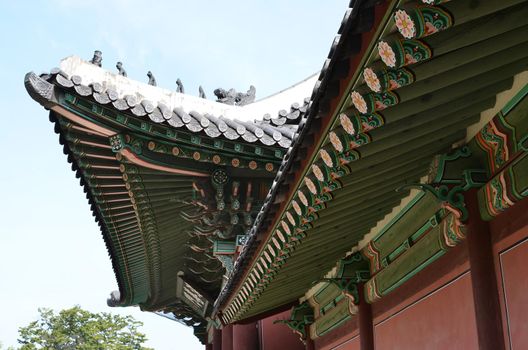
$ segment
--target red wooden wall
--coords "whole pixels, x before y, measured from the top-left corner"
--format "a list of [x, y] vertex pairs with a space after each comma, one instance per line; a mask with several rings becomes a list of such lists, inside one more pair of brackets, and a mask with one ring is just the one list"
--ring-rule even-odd
[[386, 319], [379, 322], [374, 326], [375, 345], [376, 349], [406, 350], [413, 349], [468, 349], [478, 349], [476, 324], [472, 294], [470, 273], [466, 272], [446, 285], [441, 287], [432, 293], [423, 297], [419, 300]]
[[[467, 243], [465, 242], [425, 269], [397, 290], [372, 305], [374, 321], [375, 348], [380, 350], [445, 349], [478, 349], [477, 332], [477, 321], [475, 317], [471, 281], [471, 273], [467, 253]], [[491, 222], [490, 227], [503, 323], [505, 344], [507, 349], [528, 349], [528, 200], [524, 200]], [[316, 349], [332, 350], [345, 350], [359, 349], [359, 339], [357, 329], [357, 320], [353, 318], [341, 327], [320, 338], [315, 340]]]
[[496, 218], [490, 225], [492, 235], [495, 260], [495, 265], [500, 298], [505, 342], [508, 349], [528, 349], [528, 298], [527, 294], [528, 286], [528, 200], [524, 199], [505, 213]]

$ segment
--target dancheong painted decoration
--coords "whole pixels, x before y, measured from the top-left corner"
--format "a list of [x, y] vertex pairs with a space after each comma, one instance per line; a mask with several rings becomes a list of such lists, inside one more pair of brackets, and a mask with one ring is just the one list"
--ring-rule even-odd
[[[193, 327], [195, 335], [209, 349], [435, 349], [458, 348], [502, 349], [528, 347], [528, 310], [524, 284], [528, 262], [528, 24], [528, 2], [523, 0], [381, 1], [351, 0], [320, 72], [277, 94], [255, 101], [256, 87], [240, 93], [233, 89], [215, 89], [216, 101], [208, 100], [202, 88], [199, 96], [187, 95], [180, 80], [176, 92], [158, 87], [151, 72], [148, 85], [128, 78], [120, 61], [114, 73], [101, 64], [102, 53], [98, 50], [91, 61], [72, 55], [46, 74], [27, 73], [24, 82], [29, 95], [46, 109], [69, 162], [85, 192], [107, 248], [117, 282], [117, 290], [110, 294], [109, 306], [137, 306]], [[411, 328], [414, 334], [396, 336]]]

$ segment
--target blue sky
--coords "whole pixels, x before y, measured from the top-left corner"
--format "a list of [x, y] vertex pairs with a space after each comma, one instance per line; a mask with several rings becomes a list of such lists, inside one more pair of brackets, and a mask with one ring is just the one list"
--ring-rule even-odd
[[203, 86], [209, 98], [213, 98], [212, 90], [218, 87], [232, 88], [245, 92], [252, 83], [257, 89], [257, 98], [261, 98], [297, 82], [320, 69], [326, 57], [349, 1], [285, 0], [196, 1], [82, 0], [16, 1], [0, 0], [0, 32], [3, 53], [0, 57], [0, 116], [3, 130], [0, 137], [2, 156], [0, 172], [0, 341], [5, 345], [16, 345], [17, 329], [36, 319], [38, 307], [49, 307], [57, 310], [78, 304], [94, 312], [107, 311], [132, 315], [144, 323], [143, 331], [150, 339], [148, 345], [158, 349], [202, 349], [189, 328], [155, 315], [141, 312], [137, 308], [109, 309], [105, 303], [110, 291], [116, 289], [116, 283], [100, 232], [94, 221], [79, 183], [66, 160], [46, 111], [30, 99], [23, 86], [23, 75], [30, 70], [40, 73], [57, 66], [61, 58], [74, 54], [89, 59], [96, 48], [103, 52], [103, 67], [114, 71], [116, 61], [122, 61], [130, 78], [147, 82], [146, 71], [152, 70], [160, 87], [174, 89], [177, 77], [182, 80], [187, 93], [198, 95], [198, 85]]

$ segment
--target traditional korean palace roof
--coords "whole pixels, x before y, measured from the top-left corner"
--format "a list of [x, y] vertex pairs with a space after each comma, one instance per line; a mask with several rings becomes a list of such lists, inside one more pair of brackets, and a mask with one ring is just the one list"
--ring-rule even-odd
[[[109, 304], [115, 306], [141, 305], [142, 309], [159, 312], [192, 326], [202, 341], [206, 326], [205, 317], [210, 314], [214, 300], [232, 269], [233, 261], [244, 243], [247, 231], [261, 206], [279, 166], [307, 110], [307, 102], [304, 98], [313, 89], [314, 76], [274, 96], [243, 106], [229, 105], [144, 84], [108, 71], [73, 55], [63, 60], [60, 66], [45, 74], [28, 73], [24, 81], [29, 94], [47, 109], [65, 153], [84, 189], [107, 246], [120, 290], [112, 293]], [[288, 109], [280, 109], [289, 98]]]
[[528, 122], [526, 115], [528, 104], [528, 2], [524, 0], [426, 0], [394, 1], [351, 0], [320, 74], [266, 99], [243, 105], [229, 105], [140, 83], [73, 56], [45, 75], [27, 74], [24, 81], [29, 94], [49, 111], [65, 153], [84, 189], [107, 246], [120, 291], [113, 292], [108, 304], [122, 306], [137, 305], [194, 327], [195, 334], [204, 342], [209, 328], [252, 319], [296, 305], [287, 324], [304, 338], [309, 324], [312, 339], [326, 333], [354, 315], [361, 282], [368, 302], [374, 302], [395, 289], [463, 239], [467, 215], [463, 193], [471, 188], [479, 192], [482, 218], [489, 220], [528, 195]]
[[[323, 69], [327, 73], [316, 85], [305, 127], [284, 160], [271, 191], [271, 197], [264, 205], [251, 232], [248, 244], [238, 260], [235, 271], [215, 304], [224, 324], [255, 318], [271, 310], [279, 310], [309, 299], [312, 286], [340, 267], [335, 263], [351, 251], [359, 251], [371, 240], [375, 227], [409, 195], [411, 184], [418, 185], [430, 171], [434, 157], [466, 144], [470, 137], [467, 130], [478, 129], [481, 113], [495, 106], [498, 94], [511, 88], [516, 75], [527, 70], [528, 42], [524, 31], [528, 29], [528, 5], [526, 1], [494, 1], [476, 2], [468, 0], [425, 1], [353, 1]], [[374, 278], [369, 284], [370, 302], [398, 286], [393, 284], [386, 292], [378, 290], [380, 282]], [[369, 265], [362, 260], [352, 271], [369, 282]], [[336, 305], [335, 294], [329, 296], [322, 305]], [[320, 321], [335, 326], [336, 314]], [[444, 201], [439, 201], [429, 210], [438, 209]], [[439, 220], [449, 215], [444, 211]], [[495, 173], [488, 171], [487, 179]], [[304, 332], [304, 324], [297, 331]]]

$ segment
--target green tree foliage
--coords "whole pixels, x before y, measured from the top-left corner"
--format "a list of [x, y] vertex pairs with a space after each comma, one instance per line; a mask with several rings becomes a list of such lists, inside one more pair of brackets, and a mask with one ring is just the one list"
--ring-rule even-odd
[[39, 320], [31, 322], [28, 326], [19, 328], [19, 337], [18, 341], [21, 345], [20, 350], [33, 350], [37, 349], [54, 350], [122, 350], [128, 349], [143, 350], [152, 350], [141, 345], [147, 340], [145, 335], [137, 330], [143, 324], [130, 316], [113, 315], [109, 313], [92, 313], [77, 306], [72, 308], [63, 310], [56, 314], [50, 309], [39, 309], [40, 316]]

